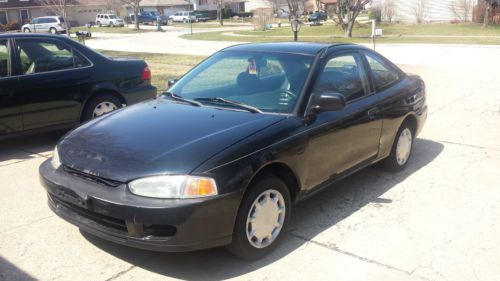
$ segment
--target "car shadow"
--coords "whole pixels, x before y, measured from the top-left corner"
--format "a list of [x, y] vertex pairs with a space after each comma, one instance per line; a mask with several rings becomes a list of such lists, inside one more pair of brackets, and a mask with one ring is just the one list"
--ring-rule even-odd
[[[93, 244], [103, 250], [142, 269], [166, 276], [188, 280], [218, 280], [232, 278], [255, 270], [278, 260], [300, 247], [311, 238], [328, 229], [370, 203], [391, 204], [392, 200], [381, 197], [386, 192], [434, 160], [444, 150], [444, 145], [430, 140], [416, 139], [411, 161], [403, 172], [393, 174], [385, 172], [375, 167], [370, 167], [360, 171], [322, 191], [305, 201], [294, 206], [293, 215], [289, 230], [280, 245], [274, 252], [262, 259], [255, 261], [245, 261], [233, 256], [223, 248], [219, 248], [187, 253], [164, 253], [150, 252], [123, 246], [109, 242], [86, 233], [81, 232], [84, 237]], [[297, 230], [305, 230], [307, 234], [303, 235], [297, 234]]]
[[11, 280], [28, 281], [37, 280], [37, 279], [33, 277], [28, 273], [19, 268], [0, 255], [0, 280]]
[[5, 163], [16, 162], [35, 158], [41, 156], [49, 157], [57, 142], [68, 130], [59, 130], [46, 133], [12, 138], [4, 140], [0, 140], [0, 166]]

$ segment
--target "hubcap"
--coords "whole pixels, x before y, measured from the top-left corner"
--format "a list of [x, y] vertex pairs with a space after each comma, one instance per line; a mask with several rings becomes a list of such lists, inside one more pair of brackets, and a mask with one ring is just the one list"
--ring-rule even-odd
[[269, 246], [278, 236], [284, 224], [286, 209], [285, 201], [281, 193], [273, 189], [269, 189], [260, 194], [253, 203], [248, 214], [246, 226], [248, 231], [246, 231], [248, 240], [253, 247], [258, 248], [263, 248]]
[[412, 144], [412, 134], [410, 130], [411, 129], [405, 128], [401, 133], [398, 140], [396, 150], [396, 155], [397, 161], [400, 166], [404, 165], [407, 161], [410, 155]]
[[114, 103], [110, 102], [102, 102], [96, 106], [93, 112], [93, 118], [97, 117], [115, 110], [117, 109], [117, 107]]

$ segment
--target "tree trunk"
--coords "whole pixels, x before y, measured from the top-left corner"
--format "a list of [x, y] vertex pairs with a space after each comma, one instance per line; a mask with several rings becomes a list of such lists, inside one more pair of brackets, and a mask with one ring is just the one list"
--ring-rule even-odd
[[135, 24], [135, 29], [138, 30], [140, 29], [139, 24], [138, 13], [139, 15], [139, 7], [137, 6], [138, 7], [134, 7], [134, 17], [135, 21], [134, 26]]
[[222, 0], [220, 0], [219, 5], [219, 15], [220, 25], [223, 26], [223, 5]]
[[354, 25], [354, 21], [350, 21], [347, 25], [347, 27], [345, 29], [345, 38], [351, 38], [352, 36], [352, 32]]
[[484, 21], [483, 27], [487, 27], [489, 24], [489, 20], [490, 4], [485, 4], [487, 5], [485, 10]]

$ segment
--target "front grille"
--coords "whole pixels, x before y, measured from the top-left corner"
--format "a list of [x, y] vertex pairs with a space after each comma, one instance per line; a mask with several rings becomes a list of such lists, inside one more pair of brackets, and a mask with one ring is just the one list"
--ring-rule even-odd
[[117, 181], [103, 178], [98, 176], [92, 175], [73, 168], [66, 166], [62, 166], [64, 167], [64, 171], [74, 176], [75, 176], [101, 184], [112, 187], [116, 187], [122, 184], [122, 182]]
[[59, 204], [65, 207], [71, 211], [81, 216], [97, 223], [105, 227], [110, 228], [117, 230], [123, 234], [127, 234], [127, 229], [126, 222], [123, 220], [103, 215], [99, 213], [91, 211], [87, 209], [79, 207], [61, 200], [55, 196], [49, 194], [50, 200], [52, 200], [55, 204]]

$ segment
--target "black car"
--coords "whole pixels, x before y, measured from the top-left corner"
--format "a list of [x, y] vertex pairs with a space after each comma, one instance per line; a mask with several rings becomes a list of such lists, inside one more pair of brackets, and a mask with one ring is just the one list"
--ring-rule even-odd
[[59, 141], [52, 158], [40, 166], [41, 181], [48, 193], [50, 208], [57, 214], [85, 231], [117, 243], [157, 251], [187, 251], [225, 245], [234, 253], [245, 258], [259, 258], [275, 248], [290, 220], [293, 204], [326, 187], [334, 187], [334, 182], [378, 161], [392, 171], [402, 170], [407, 165], [414, 139], [423, 127], [427, 114], [425, 85], [420, 77], [406, 74], [378, 53], [360, 46], [347, 44], [287, 43], [270, 43], [233, 46], [218, 52], [191, 70], [159, 98], [110, 113], [76, 129]]
[[156, 88], [150, 84], [151, 73], [146, 63], [141, 60], [128, 60], [110, 59], [67, 37], [36, 34], [0, 34], [0, 138], [13, 135], [72, 126], [126, 105], [130, 105], [156, 96]]
[[326, 21], [328, 17], [328, 15], [324, 12], [318, 11], [313, 13], [308, 17], [308, 21], [311, 22], [315, 22]]

